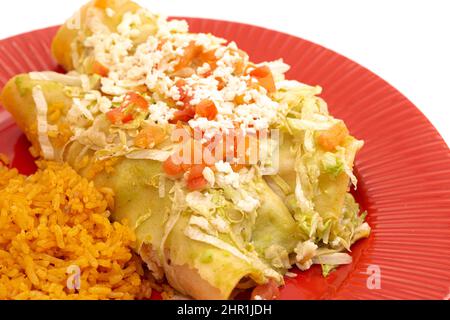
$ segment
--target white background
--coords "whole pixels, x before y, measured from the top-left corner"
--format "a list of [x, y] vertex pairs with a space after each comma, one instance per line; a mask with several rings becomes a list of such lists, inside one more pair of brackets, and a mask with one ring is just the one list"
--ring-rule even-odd
[[[136, 0], [151, 10], [169, 15], [206, 17], [250, 23], [285, 32], [310, 40], [334, 50], [361, 64], [385, 79], [410, 99], [432, 122], [450, 146], [450, 0], [306, 0], [152, 0]], [[61, 23], [68, 18], [85, 0], [11, 0], [2, 2], [0, 13], [0, 39], [16, 34]]]

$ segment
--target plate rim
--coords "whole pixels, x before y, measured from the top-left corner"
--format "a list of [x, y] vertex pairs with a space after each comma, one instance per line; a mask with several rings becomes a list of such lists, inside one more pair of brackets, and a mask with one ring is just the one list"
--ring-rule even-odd
[[[258, 29], [258, 32], [267, 32], [279, 34], [308, 44], [309, 45], [319, 48], [332, 54], [333, 55], [350, 62], [365, 73], [375, 77], [377, 82], [382, 81], [385, 86], [389, 87], [406, 103], [408, 107], [418, 115], [418, 118], [432, 135], [432, 140], [439, 144], [440, 152], [444, 152], [447, 151], [447, 158], [450, 154], [450, 150], [449, 150], [446, 142], [431, 122], [416, 105], [409, 100], [401, 91], [367, 68], [337, 52], [324, 46], [291, 34], [270, 29], [260, 26], [245, 23], [205, 18], [185, 17], [172, 17], [176, 19], [185, 19], [189, 21], [195, 21], [203, 23], [222, 23], [230, 25], [240, 25], [245, 27]], [[60, 26], [52, 26], [35, 30], [34, 30], [19, 34], [0, 40], [0, 46], [6, 42], [14, 41], [15, 39], [33, 36], [38, 33], [54, 32]], [[450, 170], [450, 162], [446, 165]], [[2, 113], [3, 109], [0, 109], [0, 114]], [[450, 202], [448, 206], [450, 213]], [[449, 270], [446, 274], [450, 275]]]

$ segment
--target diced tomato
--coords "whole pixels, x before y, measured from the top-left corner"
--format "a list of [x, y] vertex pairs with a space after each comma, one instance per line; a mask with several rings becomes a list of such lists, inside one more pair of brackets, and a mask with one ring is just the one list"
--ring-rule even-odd
[[189, 106], [189, 107], [186, 108], [182, 110], [179, 110], [174, 113], [174, 117], [170, 120], [170, 123], [175, 124], [180, 121], [185, 122], [187, 122], [195, 117], [195, 110], [194, 108]]
[[179, 62], [175, 68], [175, 72], [176, 72], [185, 68], [191, 68], [195, 70], [195, 68], [207, 63], [210, 65], [211, 69], [215, 69], [217, 64], [217, 58], [215, 55], [215, 50], [203, 51], [204, 50], [203, 46], [196, 45], [194, 41], [191, 41], [188, 46], [184, 48], [184, 55], [181, 57]]
[[207, 181], [204, 177], [197, 177], [199, 178], [192, 179], [187, 181], [187, 188], [191, 191], [198, 191], [202, 190], [206, 187], [208, 182]]
[[108, 119], [114, 124], [125, 123], [129, 122], [134, 119], [134, 115], [136, 110], [131, 107], [135, 106], [144, 111], [148, 109], [148, 104], [146, 100], [140, 95], [134, 92], [130, 92], [126, 94], [123, 102], [119, 108], [113, 109], [107, 113]]
[[336, 147], [340, 145], [344, 142], [346, 138], [349, 134], [347, 127], [341, 121], [332, 127], [328, 130], [320, 134], [317, 141], [320, 146], [326, 151], [330, 152], [335, 151]]
[[241, 105], [245, 103], [244, 96], [245, 95], [237, 95], [236, 97], [235, 95], [234, 103], [237, 105]]
[[128, 92], [125, 97], [121, 107], [125, 108], [129, 106], [136, 106], [145, 111], [146, 110], [148, 109], [148, 103], [145, 99], [145, 98], [138, 94], [134, 92]]
[[274, 280], [270, 279], [267, 284], [256, 286], [253, 290], [251, 296], [251, 300], [261, 299], [264, 300], [275, 300], [279, 298], [280, 294], [280, 292], [278, 286]]
[[180, 178], [184, 173], [184, 171], [181, 165], [182, 164], [176, 164], [172, 156], [171, 155], [163, 164], [163, 169], [166, 175], [173, 178]]
[[206, 165], [202, 164], [193, 164], [190, 169], [189, 173], [188, 180], [195, 179], [203, 176], [203, 170], [205, 169]]
[[224, 87], [225, 89], [226, 84], [224, 80], [222, 79], [224, 78], [218, 77], [214, 78], [219, 82], [218, 85], [218, 89], [219, 91], [223, 89]]
[[270, 76], [263, 78], [258, 79], [259, 84], [266, 89], [268, 93], [274, 93], [276, 90], [276, 88], [274, 80], [271, 74]]
[[179, 88], [181, 88], [186, 85], [186, 81], [184, 79], [180, 79], [176, 81], [175, 85]]
[[216, 54], [216, 50], [208, 50], [210, 51], [205, 51], [200, 53], [199, 58], [202, 63], [207, 63], [209, 64], [211, 69], [215, 69], [217, 66], [217, 60], [218, 60], [215, 54]]
[[184, 88], [186, 84], [186, 82], [184, 79], [180, 79], [174, 84], [177, 86], [180, 96], [179, 102], [180, 100], [186, 104], [193, 98], [189, 96], [187, 90]]
[[276, 92], [276, 88], [273, 76], [271, 71], [269, 67], [267, 66], [260, 66], [250, 72], [250, 75], [258, 80], [258, 83], [263, 87], [270, 93]]
[[238, 172], [246, 166], [243, 164], [239, 164], [233, 163], [235, 164], [231, 164], [231, 166], [234, 172]]
[[92, 65], [92, 72], [95, 74], [97, 74], [103, 77], [107, 77], [109, 73], [109, 69], [105, 66], [99, 62], [98, 61], [94, 61]]
[[247, 85], [249, 89], [253, 89], [258, 90], [260, 86], [259, 82], [257, 83], [251, 82], [253, 81], [248, 80], [247, 83]]
[[127, 123], [133, 120], [134, 119], [133, 115], [129, 113], [125, 113], [122, 118], [122, 123], [126, 124]]
[[175, 67], [175, 71], [177, 71], [184, 68], [189, 66], [194, 59], [201, 51], [201, 47], [197, 46], [194, 41], [191, 41], [188, 46], [184, 48], [184, 54], [180, 59], [179, 64]]
[[212, 71], [208, 71], [202, 74], [200, 75], [204, 78], [206, 78], [212, 75]]
[[201, 52], [200, 56], [199, 56], [202, 61], [205, 62], [209, 63], [217, 61], [217, 58], [215, 54], [216, 54], [216, 50], [208, 50], [210, 51], [205, 51]]
[[155, 125], [151, 125], [151, 126], [146, 127], [140, 131], [138, 135], [136, 136], [134, 141], [134, 145], [141, 148], [151, 148], [156, 145], [160, 143], [165, 139], [166, 135], [164, 129], [160, 127]]
[[235, 73], [239, 75], [240, 75], [245, 72], [246, 63], [245, 63], [248, 56], [247, 55], [245, 52], [239, 49], [237, 51], [238, 55], [242, 58], [237, 61], [236, 62], [234, 68], [235, 66]]
[[196, 114], [209, 120], [213, 120], [217, 117], [218, 111], [214, 103], [210, 100], [202, 100], [195, 108]]
[[267, 66], [261, 66], [256, 68], [250, 72], [250, 75], [256, 78], [263, 78], [268, 76], [271, 72], [270, 68]]
[[110, 110], [106, 115], [110, 122], [114, 124], [127, 123], [133, 120], [133, 115], [130, 113], [126, 113], [122, 107], [121, 107]]
[[95, 0], [94, 3], [94, 7], [101, 9], [106, 9], [108, 5], [108, 0]]

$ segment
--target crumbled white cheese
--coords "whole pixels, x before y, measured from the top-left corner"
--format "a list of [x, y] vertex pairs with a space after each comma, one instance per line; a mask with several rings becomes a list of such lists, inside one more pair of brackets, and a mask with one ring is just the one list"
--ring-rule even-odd
[[243, 199], [238, 201], [237, 206], [240, 209], [245, 212], [252, 212], [256, 210], [260, 205], [260, 201], [257, 199], [248, 195]]
[[294, 250], [296, 254], [296, 264], [299, 269], [303, 271], [309, 269], [313, 263], [312, 259], [316, 255], [316, 251], [318, 247], [313, 241], [309, 240], [304, 242], [299, 242], [297, 246]]
[[208, 182], [211, 187], [214, 187], [215, 183], [215, 175], [212, 169], [208, 167], [205, 167], [202, 173], [204, 178]]
[[[221, 182], [222, 184], [229, 185], [236, 189], [239, 188], [240, 184], [240, 178], [239, 173], [233, 172], [231, 172], [221, 176], [223, 182]], [[243, 210], [246, 211], [253, 211], [251, 210]]]
[[181, 99], [181, 97], [179, 89], [177, 86], [173, 86], [169, 89], [168, 93], [168, 97], [169, 97], [177, 101]]
[[103, 78], [101, 79], [102, 87], [101, 89], [103, 93], [111, 95], [122, 95], [126, 93], [128, 91], [125, 89], [115, 85], [114, 81], [108, 78]]
[[[101, 17], [101, 10], [94, 7], [89, 7], [86, 13], [86, 24], [88, 29], [94, 34], [106, 33], [109, 31], [108, 27], [104, 24], [103, 23]], [[77, 14], [82, 14], [78, 12]]]
[[215, 163], [215, 166], [218, 172], [225, 173], [230, 173], [234, 171], [232, 169], [230, 164], [231, 163], [225, 162], [222, 160], [218, 161], [220, 162]]
[[166, 103], [161, 101], [159, 101], [154, 104], [149, 105], [150, 116], [149, 114], [149, 119], [156, 123], [163, 125], [168, 123], [171, 118], [172, 118], [175, 111], [174, 109], [170, 109]]
[[[91, 35], [84, 39], [83, 44], [94, 59], [107, 67], [109, 71], [107, 76], [101, 79], [101, 92], [111, 97], [100, 97], [100, 93], [88, 92], [76, 107], [77, 112], [72, 112], [72, 118], [82, 116], [90, 121], [89, 111], [94, 116], [99, 112], [106, 113], [111, 110], [113, 104], [120, 104], [126, 92], [147, 86], [147, 99], [150, 103], [148, 117], [143, 121], [149, 123], [168, 124], [177, 110], [172, 104], [181, 109], [185, 104], [181, 99], [180, 89], [176, 85], [179, 77], [172, 74], [185, 53], [194, 44], [205, 52], [213, 52], [217, 60], [213, 65], [204, 61], [196, 67], [193, 74], [188, 76], [184, 75], [186, 84], [183, 89], [189, 97], [191, 106], [195, 107], [204, 100], [212, 100], [219, 114], [212, 120], [197, 115], [187, 123], [192, 128], [202, 130], [202, 143], [207, 143], [219, 134], [227, 134], [238, 128], [251, 132], [268, 128], [279, 120], [280, 105], [269, 96], [265, 88], [256, 86], [257, 80], [247, 74], [242, 74], [243, 68], [236, 68], [248, 66], [248, 56], [238, 49], [236, 43], [232, 42], [226, 44], [226, 40], [204, 33], [189, 33], [186, 21], [173, 20], [167, 21], [166, 17], [155, 15], [143, 9], [133, 13], [129, 12], [124, 15], [116, 30], [112, 31], [101, 22], [99, 10], [90, 10], [89, 15]], [[205, 177], [211, 186], [215, 184], [229, 185], [236, 189], [243, 183], [239, 173], [234, 172], [229, 165], [222, 163], [217, 166], [226, 167], [226, 171], [213, 174], [206, 169]], [[138, 44], [133, 40], [147, 19], [156, 22], [157, 33]], [[288, 67], [281, 60], [267, 63], [276, 77], [281, 78]], [[248, 211], [259, 205], [257, 200], [251, 199], [245, 204], [245, 196], [241, 203], [241, 207]], [[84, 91], [88, 91], [88, 80], [82, 79]], [[129, 138], [137, 133], [126, 132]], [[113, 15], [112, 10], [107, 10], [107, 15]], [[133, 143], [131, 139], [126, 139], [127, 144]]]
[[159, 16], [157, 20], [158, 28], [158, 36], [164, 38], [170, 37], [172, 34], [177, 33], [187, 33], [189, 28], [187, 22], [184, 20], [178, 20], [172, 19], [174, 20], [167, 21], [167, 18], [164, 16]]
[[141, 17], [137, 14], [135, 14], [130, 12], [126, 12], [123, 17], [122, 22], [118, 25], [117, 30], [121, 35], [128, 36], [136, 36], [135, 30], [139, 32], [138, 29], [134, 29], [133, 27], [136, 27], [142, 24]]

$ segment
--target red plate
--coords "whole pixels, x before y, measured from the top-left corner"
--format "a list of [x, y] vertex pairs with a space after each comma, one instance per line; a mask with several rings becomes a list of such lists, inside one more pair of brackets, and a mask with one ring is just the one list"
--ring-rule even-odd
[[[293, 279], [287, 279], [281, 294], [281, 299], [441, 299], [450, 297], [450, 154], [448, 147], [430, 123], [412, 103], [390, 85], [368, 70], [338, 54], [315, 44], [289, 35], [249, 25], [204, 19], [188, 18], [192, 31], [209, 32], [236, 42], [244, 50], [248, 52], [254, 61], [273, 60], [281, 57], [293, 67], [288, 74], [289, 78], [314, 85], [319, 83], [324, 89], [323, 98], [329, 103], [331, 114], [345, 121], [354, 135], [365, 140], [366, 144], [356, 161], [356, 172], [359, 179], [359, 187], [356, 193], [359, 203], [369, 212], [368, 221], [373, 229], [369, 239], [358, 242], [353, 248], [353, 263], [334, 272], [326, 279], [321, 276], [320, 268], [315, 267]], [[49, 47], [56, 28], [52, 27], [0, 41], [0, 88], [11, 77], [17, 73], [38, 70], [58, 70], [51, 57]], [[34, 170], [33, 160], [27, 151], [28, 143], [9, 115], [0, 108], [0, 151], [12, 157], [12, 164], [26, 174]]]

